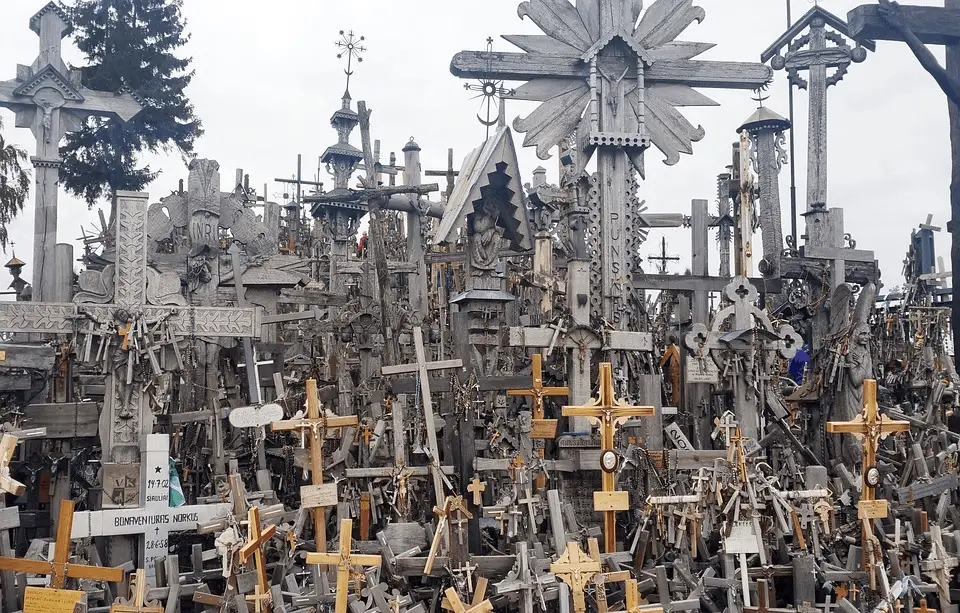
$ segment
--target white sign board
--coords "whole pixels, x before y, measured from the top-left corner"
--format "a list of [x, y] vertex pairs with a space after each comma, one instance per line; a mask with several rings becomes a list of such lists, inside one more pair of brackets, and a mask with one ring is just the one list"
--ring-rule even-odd
[[675, 448], [682, 451], [691, 450], [694, 448], [677, 423], [674, 422], [664, 427], [664, 431]]
[[284, 419], [284, 411], [280, 404], [270, 403], [259, 406], [255, 406], [239, 407], [231, 410], [228, 417], [230, 423], [234, 428], [251, 427], [262, 427]]
[[301, 508], [334, 507], [339, 503], [337, 487], [336, 483], [327, 483], [319, 485], [305, 485], [300, 487], [301, 499]]
[[717, 384], [719, 381], [719, 370], [712, 358], [708, 357], [702, 359], [690, 358], [687, 361], [686, 383]]
[[727, 554], [744, 554], [759, 553], [760, 551], [758, 539], [752, 521], [738, 521], [733, 524], [730, 535], [725, 540], [724, 549]]
[[72, 539], [100, 536], [141, 535], [141, 556], [138, 567], [145, 570], [149, 585], [156, 587], [154, 560], [164, 558], [169, 554], [168, 533], [196, 530], [199, 524], [230, 515], [232, 507], [229, 503], [173, 507], [169, 506], [170, 473], [169, 468], [169, 434], [152, 434], [147, 436], [147, 446], [141, 462], [142, 471], [141, 508], [110, 509], [98, 511], [75, 512], [71, 535]]

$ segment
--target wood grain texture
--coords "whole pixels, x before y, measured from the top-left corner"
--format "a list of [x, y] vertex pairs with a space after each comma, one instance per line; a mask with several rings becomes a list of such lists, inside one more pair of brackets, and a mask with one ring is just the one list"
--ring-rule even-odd
[[[960, 9], [923, 6], [910, 6], [903, 3], [902, 8], [904, 18], [914, 33], [924, 44], [945, 45], [954, 42], [960, 33]], [[902, 41], [904, 36], [889, 26], [879, 13], [879, 5], [874, 4], [857, 7], [847, 13], [848, 35], [857, 40], [873, 40]]]

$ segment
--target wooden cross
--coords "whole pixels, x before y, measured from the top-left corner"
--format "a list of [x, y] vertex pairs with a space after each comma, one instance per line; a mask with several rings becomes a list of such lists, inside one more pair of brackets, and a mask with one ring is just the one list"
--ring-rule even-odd
[[109, 568], [69, 563], [70, 543], [75, 504], [73, 500], [65, 500], [61, 503], [57, 527], [58, 527], [53, 560], [47, 561], [0, 557], [0, 571], [9, 571], [50, 576], [50, 587], [61, 590], [64, 586], [67, 578], [97, 580], [117, 583], [123, 580], [124, 572], [122, 568]]
[[11, 478], [9, 464], [12, 459], [18, 440], [16, 436], [8, 433], [4, 433], [0, 442], [0, 490], [20, 497], [25, 492], [25, 485]]
[[[960, 112], [960, 18], [960, 0], [944, 0], [944, 7], [912, 6], [893, 7], [888, 0], [882, 0], [879, 6], [875, 4], [856, 7], [847, 15], [849, 35], [858, 40], [881, 40], [905, 42], [921, 64], [934, 78], [948, 97], [951, 126], [952, 176], [960, 175], [960, 122], [953, 121]], [[952, 235], [951, 260], [956, 263], [960, 258], [960, 183], [953, 181], [950, 194], [951, 218], [948, 228]], [[960, 346], [960, 301], [953, 301], [951, 315], [954, 346]], [[944, 45], [946, 49], [946, 66], [942, 67], [926, 45]], [[953, 287], [960, 287], [960, 266], [953, 266]], [[954, 360], [960, 360], [959, 354]]]
[[[316, 379], [310, 378], [306, 382], [307, 415], [304, 419], [279, 421], [271, 424], [272, 431], [299, 431], [302, 437], [309, 440], [310, 467], [312, 484], [317, 488], [323, 486], [323, 461], [322, 448], [326, 429], [340, 428], [358, 425], [358, 416], [331, 416], [321, 415]], [[326, 532], [326, 517], [327, 507], [320, 506], [312, 509], [314, 523], [316, 547], [318, 552], [323, 552], [327, 549]]]
[[[600, 420], [601, 454], [614, 451], [614, 434], [618, 425], [631, 417], [649, 417], [655, 415], [655, 408], [651, 406], [631, 406], [621, 400], [615, 398], [611, 362], [600, 363], [600, 374], [599, 397], [591, 400], [584, 406], [564, 406], [561, 413], [565, 416], [573, 416], [588, 417]], [[629, 493], [615, 491], [615, 476], [613, 471], [602, 470], [602, 492], [594, 492], [594, 509], [604, 513], [604, 537], [606, 553], [616, 552], [616, 512], [629, 510]]]
[[381, 371], [384, 376], [403, 374], [416, 373], [419, 380], [429, 450], [431, 471], [437, 504], [444, 499], [444, 493], [439, 461], [440, 461], [435, 422], [429, 380], [429, 371], [462, 368], [464, 363], [460, 359], [431, 362], [427, 362], [423, 340], [422, 330], [421, 326], [414, 326], [412, 333], [415, 346], [416, 363], [387, 366], [383, 366]]
[[379, 567], [383, 558], [378, 555], [371, 555], [351, 554], [352, 520], [343, 518], [340, 523], [339, 551], [335, 553], [307, 553], [306, 564], [331, 565], [337, 565], [337, 578], [335, 608], [335, 613], [347, 613], [349, 582], [355, 566], [368, 567]]
[[248, 511], [248, 539], [240, 549], [238, 555], [240, 562], [244, 564], [253, 556], [254, 565], [258, 578], [257, 584], [263, 594], [267, 594], [269, 604], [269, 584], [266, 572], [266, 564], [262, 550], [263, 544], [269, 541], [276, 534], [277, 525], [270, 525], [267, 529], [262, 529], [259, 511], [259, 507], [253, 505]]
[[482, 505], [482, 494], [486, 488], [486, 482], [481, 482], [479, 478], [476, 475], [466, 489], [473, 495], [473, 504], [478, 507]]
[[455, 589], [451, 587], [446, 589], [445, 593], [446, 599], [450, 605], [450, 609], [456, 613], [488, 613], [494, 610], [492, 604], [487, 598], [476, 604], [472, 604], [468, 609], [461, 600]]
[[264, 593], [259, 583], [255, 587], [255, 592], [253, 596], [249, 595], [245, 596], [245, 600], [253, 602], [255, 609], [255, 613], [269, 612], [270, 603], [272, 602], [272, 595], [269, 591]]
[[[556, 420], [544, 420], [543, 399], [548, 396], [569, 396], [569, 387], [544, 387], [542, 376], [542, 355], [538, 352], [532, 356], [532, 386], [528, 389], [513, 389], [507, 390], [507, 396], [528, 397], [532, 399], [533, 432], [537, 432], [538, 426], [549, 429], [551, 425], [554, 432], [556, 431]], [[546, 486], [546, 475], [541, 471], [537, 476], [536, 487], [540, 490]], [[543, 458], [545, 451], [542, 447], [536, 450], [538, 457]]]
[[146, 578], [146, 572], [142, 569], [137, 569], [132, 578], [130, 588], [131, 593], [129, 599], [118, 599], [110, 608], [110, 613], [164, 613], [164, 608], [154, 601], [147, 601], [147, 596], [148, 584]]
[[550, 571], [559, 579], [570, 586], [573, 595], [574, 605], [574, 613], [586, 613], [585, 594], [585, 588], [592, 583], [593, 576], [601, 571], [601, 564], [583, 552], [577, 542], [571, 541], [557, 561], [550, 564]]
[[451, 147], [448, 151], [448, 162], [447, 169], [442, 171], [426, 170], [424, 173], [425, 176], [442, 176], [446, 177], [447, 183], [445, 194], [448, 201], [453, 192], [456, 179], [459, 173], [454, 166], [454, 151]]
[[742, 610], [746, 613], [795, 613], [795, 609], [785, 608], [770, 608], [768, 585], [766, 579], [757, 579], [758, 605], [754, 607], [743, 605]]
[[0, 105], [16, 112], [16, 126], [30, 128], [37, 140], [36, 155], [32, 160], [35, 167], [38, 188], [36, 192], [33, 288], [34, 301], [53, 298], [55, 285], [55, 258], [51, 257], [57, 238], [57, 190], [54, 186], [59, 185], [59, 169], [62, 162], [59, 153], [59, 144], [67, 132], [78, 129], [87, 117], [92, 115], [129, 121], [141, 111], [142, 105], [139, 98], [127, 92], [115, 93], [90, 90], [80, 85], [79, 71], [70, 70], [61, 57], [62, 40], [72, 29], [68, 15], [54, 2], [50, 2], [30, 19], [30, 27], [39, 37], [39, 55], [31, 66], [19, 66], [14, 80], [0, 82]]

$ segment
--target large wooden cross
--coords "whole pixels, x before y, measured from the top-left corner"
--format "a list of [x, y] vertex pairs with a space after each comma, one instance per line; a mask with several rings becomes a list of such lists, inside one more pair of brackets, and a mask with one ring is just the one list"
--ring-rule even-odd
[[[868, 550], [865, 543], [873, 538], [872, 525], [874, 519], [885, 519], [888, 515], [888, 504], [886, 500], [877, 500], [875, 496], [875, 487], [879, 478], [879, 473], [876, 468], [877, 451], [881, 440], [891, 433], [906, 432], [910, 429], [910, 422], [884, 418], [879, 412], [876, 398], [877, 382], [873, 379], [866, 379], [863, 383], [863, 412], [850, 422], [827, 422], [826, 428], [828, 433], [849, 434], [860, 440], [863, 447], [862, 470], [862, 490], [858, 508], [858, 515], [861, 520], [864, 553]], [[870, 571], [869, 562], [870, 557], [865, 553], [862, 560], [863, 570]]]
[[599, 397], [591, 400], [584, 406], [563, 406], [562, 415], [594, 418], [600, 420], [602, 485], [602, 492], [594, 492], [594, 509], [604, 513], [604, 538], [606, 553], [616, 552], [616, 512], [629, 510], [629, 496], [627, 492], [615, 492], [615, 465], [611, 467], [604, 466], [604, 455], [614, 454], [614, 435], [618, 425], [632, 417], [653, 417], [656, 409], [652, 406], [632, 406], [615, 397], [611, 362], [600, 363], [599, 376]]
[[[307, 414], [305, 419], [280, 421], [271, 423], [271, 431], [299, 431], [301, 436], [309, 440], [310, 467], [312, 484], [316, 490], [323, 489], [323, 463], [322, 448], [326, 429], [340, 428], [359, 424], [357, 415], [347, 416], [321, 416], [317, 386], [317, 381], [311, 378], [306, 381]], [[326, 531], [326, 504], [311, 508], [314, 522], [316, 548], [319, 553], [327, 550]], [[333, 485], [334, 500], [337, 486]]]
[[[252, 557], [254, 561], [254, 569], [257, 574], [257, 596], [269, 595], [270, 591], [267, 575], [266, 561], [264, 557], [263, 548], [264, 543], [268, 542], [276, 533], [277, 525], [270, 525], [267, 529], [262, 529], [259, 507], [253, 506], [248, 509], [248, 539], [239, 550], [238, 555], [240, 562], [245, 564]], [[270, 598], [266, 597], [266, 602], [270, 603]], [[259, 597], [255, 602], [260, 603]], [[262, 607], [258, 603], [258, 610]]]
[[[106, 328], [115, 332], [130, 323], [135, 331], [141, 323], [148, 327], [161, 321], [173, 335], [181, 337], [190, 336], [227, 338], [260, 336], [261, 308], [193, 307], [180, 304], [153, 304], [147, 288], [147, 221], [148, 193], [120, 191], [116, 193], [116, 260], [112, 277], [106, 275], [102, 284], [115, 288], [113, 303], [94, 304], [27, 302], [0, 302], [0, 332], [32, 332], [50, 334], [72, 334], [78, 331]], [[138, 382], [127, 386], [123, 373], [112, 369], [107, 378], [103, 423], [108, 424], [109, 431], [101, 433], [105, 461], [135, 462], [139, 453], [139, 442], [143, 435], [152, 433], [152, 417], [147, 407], [149, 399]]]
[[[517, 397], [527, 397], [532, 399], [532, 415], [534, 432], [537, 432], [538, 426], [545, 427], [549, 430], [552, 422], [552, 431], [556, 432], [556, 420], [545, 420], [543, 404], [544, 398], [550, 396], [569, 396], [569, 388], [565, 386], [561, 387], [551, 387], [543, 385], [542, 365], [542, 355], [537, 351], [532, 357], [532, 386], [528, 389], [507, 389], [507, 395]], [[541, 470], [536, 477], [536, 488], [541, 489], [546, 486], [546, 475]], [[544, 458], [545, 449], [541, 446], [536, 450], [538, 457]]]
[[560, 0], [548, 2], [522, 2], [518, 14], [531, 19], [544, 34], [503, 36], [525, 53], [498, 53], [492, 60], [485, 51], [463, 51], [452, 57], [451, 72], [458, 77], [528, 82], [518, 87], [510, 98], [540, 102], [540, 106], [528, 116], [513, 123], [517, 131], [526, 134], [523, 146], [534, 146], [543, 160], [573, 132], [578, 136], [576, 163], [579, 171], [598, 153], [596, 183], [598, 193], [588, 204], [599, 217], [588, 228], [598, 254], [591, 271], [599, 275], [599, 283], [592, 283], [591, 292], [598, 300], [594, 311], [619, 329], [626, 329], [625, 308], [632, 269], [629, 253], [634, 239], [629, 229], [636, 224], [636, 212], [626, 203], [634, 201], [633, 168], [644, 174], [644, 153], [652, 144], [662, 151], [668, 164], [674, 164], [704, 136], [703, 129], [693, 125], [676, 110], [675, 105], [714, 105], [713, 101], [691, 88], [757, 89], [769, 81], [773, 72], [761, 64], [693, 60], [713, 45], [695, 42], [677, 42], [673, 39], [693, 22], [706, 16], [702, 8], [669, 0], [658, 0], [640, 16], [644, 3], [627, 0]]
[[56, 540], [53, 559], [48, 561], [0, 557], [0, 570], [50, 576], [50, 587], [57, 589], [64, 588], [67, 578], [99, 580], [117, 583], [123, 580], [124, 572], [122, 568], [109, 568], [69, 563], [71, 532], [74, 516], [74, 508], [75, 504], [73, 500], [64, 500], [60, 507]]
[[90, 90], [80, 85], [80, 71], [70, 70], [61, 57], [62, 39], [72, 31], [68, 15], [54, 2], [50, 2], [30, 19], [30, 27], [39, 37], [39, 55], [31, 66], [18, 65], [16, 79], [0, 82], [0, 107], [11, 108], [16, 114], [16, 126], [31, 129], [37, 141], [36, 156], [31, 159], [36, 171], [36, 192], [33, 287], [34, 300], [52, 299], [54, 295], [54, 272], [55, 260], [52, 256], [57, 239], [59, 171], [62, 161], [59, 154], [59, 144], [66, 132], [80, 130], [86, 117], [94, 115], [128, 121], [140, 112], [142, 106], [140, 98], [125, 91], [117, 94]]
[[[887, 0], [881, 0], [880, 5], [866, 5], [858, 7], [849, 12], [847, 18], [850, 36], [858, 40], [881, 40], [905, 42], [925, 69], [931, 74], [948, 97], [949, 108], [952, 166], [950, 189], [951, 219], [947, 229], [952, 235], [951, 262], [960, 262], [960, 0], [944, 0], [944, 7], [900, 6]], [[951, 318], [954, 347], [960, 346], [960, 300], [953, 300]], [[944, 45], [946, 49], [946, 64], [943, 68], [925, 45]], [[952, 288], [960, 287], [960, 266], [954, 265], [952, 269]], [[960, 364], [960, 352], [955, 356], [956, 364]]]
[[439, 452], [429, 379], [429, 371], [435, 370], [458, 369], [463, 367], [463, 363], [460, 359], [431, 362], [426, 362], [426, 357], [421, 327], [415, 326], [412, 332], [415, 348], [416, 364], [393, 365], [383, 366], [381, 371], [384, 376], [403, 374], [416, 373], [419, 382], [429, 449], [431, 470], [437, 505], [445, 500], [440, 464]]
[[307, 553], [306, 564], [333, 565], [337, 566], [337, 577], [335, 607], [335, 613], [346, 613], [349, 593], [349, 582], [356, 566], [367, 567], [379, 567], [382, 561], [381, 555], [373, 555], [351, 554], [352, 528], [352, 519], [342, 519], [340, 523], [339, 552], [335, 553]]

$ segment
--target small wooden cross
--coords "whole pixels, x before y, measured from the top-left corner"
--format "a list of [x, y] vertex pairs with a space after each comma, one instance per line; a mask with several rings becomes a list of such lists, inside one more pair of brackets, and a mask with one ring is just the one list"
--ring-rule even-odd
[[[322, 448], [326, 429], [339, 428], [358, 425], [358, 416], [322, 416], [317, 388], [317, 380], [310, 378], [306, 382], [307, 416], [303, 419], [272, 422], [271, 431], [299, 431], [303, 437], [309, 432], [309, 447], [312, 485], [318, 486], [323, 484], [323, 463]], [[326, 536], [326, 507], [312, 508], [317, 552], [322, 552], [327, 549]]]
[[[651, 406], [631, 406], [619, 399], [615, 398], [611, 363], [607, 362], [599, 364], [600, 381], [599, 397], [591, 400], [584, 406], [564, 406], [562, 410], [564, 416], [588, 417], [600, 420], [601, 452], [614, 451], [614, 434], [618, 425], [632, 417], [647, 417], [655, 415], [655, 408]], [[613, 472], [602, 471], [602, 492], [594, 492], [594, 509], [604, 513], [604, 536], [606, 553], [613, 553], [616, 549], [616, 512], [629, 510], [629, 495], [625, 492], [615, 492], [615, 476]]]
[[16, 436], [8, 433], [4, 433], [0, 442], [0, 490], [20, 497], [25, 492], [25, 485], [13, 479], [10, 475], [10, 471], [9, 464], [12, 459], [18, 440]]
[[[539, 424], [549, 421], [554, 422], [554, 431], [556, 420], [544, 420], [543, 399], [548, 396], [569, 396], [569, 387], [543, 387], [542, 370], [542, 355], [538, 352], [532, 356], [532, 386], [528, 389], [519, 389], [507, 390], [507, 396], [528, 397], [533, 399], [532, 416], [534, 428]], [[546, 475], [541, 472], [537, 476], [536, 488], [541, 489], [546, 486]], [[540, 448], [536, 451], [540, 458], [544, 458], [544, 449]]]
[[839, 600], [845, 598], [849, 593], [848, 586], [844, 583], [840, 583], [834, 588], [834, 592], [838, 599]]
[[482, 494], [486, 488], [486, 482], [481, 482], [479, 477], [475, 476], [467, 488], [468, 492], [472, 493], [473, 497], [473, 504], [478, 507], [482, 505]]
[[354, 567], [380, 567], [382, 560], [380, 555], [371, 555], [351, 554], [352, 534], [352, 519], [343, 519], [340, 523], [339, 552], [335, 553], [307, 553], [306, 564], [329, 565], [335, 565], [337, 569], [337, 578], [335, 608], [335, 613], [347, 613], [349, 583]]
[[913, 609], [913, 613], [938, 613], [936, 610], [928, 608], [926, 599], [920, 599], [920, 606]]
[[245, 600], [253, 602], [255, 613], [262, 613], [269, 610], [270, 604], [272, 601], [272, 596], [270, 592], [263, 592], [261, 587], [258, 583], [255, 587], [255, 592], [253, 596], [249, 595], [245, 596]]
[[267, 599], [268, 604], [270, 599], [269, 586], [266, 571], [266, 565], [263, 554], [262, 546], [273, 537], [277, 529], [276, 525], [271, 525], [264, 530], [261, 526], [261, 521], [259, 513], [259, 507], [253, 506], [248, 511], [248, 539], [240, 549], [239, 554], [240, 563], [245, 563], [253, 556], [255, 569], [258, 575], [258, 586]]
[[571, 541], [557, 561], [550, 565], [550, 571], [559, 579], [570, 586], [573, 596], [575, 613], [586, 613], [585, 594], [585, 588], [590, 585], [594, 576], [601, 571], [600, 561], [595, 560], [582, 551], [578, 542]]
[[148, 586], [144, 569], [138, 569], [132, 577], [130, 588], [131, 593], [129, 599], [118, 599], [110, 608], [110, 613], [164, 613], [164, 607], [160, 606], [154, 601], [147, 602], [146, 598]]
[[451, 610], [455, 613], [488, 613], [494, 610], [492, 604], [489, 600], [483, 600], [477, 604], [472, 605], [468, 608], [460, 599], [455, 589], [451, 587], [446, 589], [445, 594], [446, 598], [450, 605]]
[[58, 527], [53, 561], [45, 561], [0, 557], [0, 571], [6, 571], [42, 575], [50, 577], [50, 587], [61, 590], [64, 586], [67, 578], [99, 580], [117, 583], [123, 580], [124, 572], [122, 568], [109, 568], [68, 563], [75, 502], [71, 500], [64, 500], [61, 504], [58, 521]]

